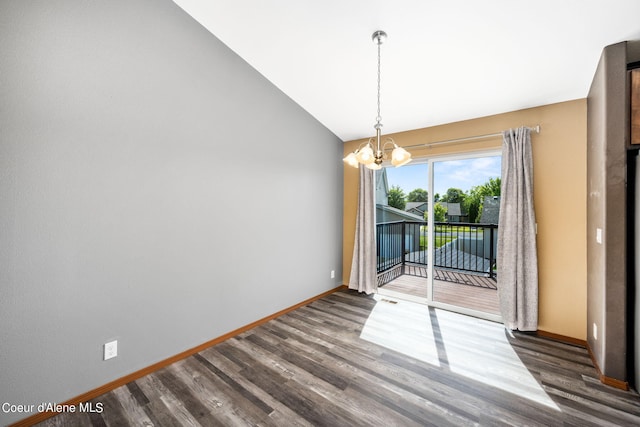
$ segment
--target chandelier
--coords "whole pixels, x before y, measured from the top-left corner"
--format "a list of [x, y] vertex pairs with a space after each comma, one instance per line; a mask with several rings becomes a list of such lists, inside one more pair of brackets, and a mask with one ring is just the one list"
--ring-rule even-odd
[[382, 168], [382, 162], [387, 159], [385, 152], [387, 148], [393, 147], [391, 155], [391, 165], [398, 167], [404, 165], [411, 161], [411, 154], [401, 147], [398, 147], [392, 138], [386, 137], [384, 143], [382, 143], [381, 129], [382, 127], [380, 111], [380, 82], [381, 46], [387, 36], [386, 32], [378, 30], [372, 34], [372, 39], [377, 45], [377, 112], [376, 123], [374, 127], [376, 130], [376, 137], [369, 138], [368, 142], [362, 144], [353, 152], [347, 155], [342, 161], [353, 167], [358, 168], [360, 163], [370, 169], [377, 170]]

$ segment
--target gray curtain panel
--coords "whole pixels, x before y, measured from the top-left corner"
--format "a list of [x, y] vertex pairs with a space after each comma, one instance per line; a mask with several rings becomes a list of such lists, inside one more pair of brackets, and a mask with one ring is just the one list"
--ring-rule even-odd
[[369, 294], [375, 292], [377, 287], [376, 256], [375, 215], [375, 203], [374, 170], [361, 166], [359, 169], [359, 187], [354, 249], [349, 284], [348, 288]]
[[498, 292], [502, 317], [506, 327], [513, 330], [536, 331], [538, 324], [538, 279], [536, 233], [536, 224], [533, 201], [533, 168], [530, 130], [524, 126], [518, 129], [503, 131], [501, 201], [498, 233], [497, 268]]

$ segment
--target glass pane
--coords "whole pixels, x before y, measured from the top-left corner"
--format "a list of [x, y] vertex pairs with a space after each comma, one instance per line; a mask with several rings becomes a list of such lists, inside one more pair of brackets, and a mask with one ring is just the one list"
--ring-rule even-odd
[[380, 288], [426, 301], [428, 288], [427, 279], [427, 228], [424, 215], [427, 210], [428, 163], [413, 163], [399, 168], [392, 167], [384, 168], [376, 172], [376, 217], [377, 227], [376, 232], [378, 263], [378, 284]]
[[499, 315], [495, 269], [498, 219], [500, 196], [501, 156], [490, 156], [433, 162], [434, 173], [433, 184], [434, 194], [433, 207], [434, 229], [434, 245], [432, 249], [433, 269], [432, 301]]

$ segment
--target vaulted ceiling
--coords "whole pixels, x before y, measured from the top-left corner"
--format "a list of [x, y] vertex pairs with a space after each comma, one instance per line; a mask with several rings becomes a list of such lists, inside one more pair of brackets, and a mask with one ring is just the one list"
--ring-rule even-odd
[[409, 130], [586, 97], [601, 51], [605, 46], [622, 41], [640, 39], [640, 0], [333, 0], [173, 0], [241, 57], [344, 141], [372, 136], [376, 115], [377, 48], [370, 38], [375, 30], [384, 30], [389, 36], [382, 46], [381, 115], [385, 133]]

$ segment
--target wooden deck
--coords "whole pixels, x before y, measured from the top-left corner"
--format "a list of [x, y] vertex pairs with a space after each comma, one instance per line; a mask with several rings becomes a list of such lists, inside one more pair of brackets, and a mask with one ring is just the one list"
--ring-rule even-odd
[[[457, 283], [450, 281], [437, 279], [443, 277], [436, 272], [436, 277], [434, 284], [433, 301], [445, 303], [493, 314], [499, 314], [499, 307], [496, 284], [491, 279], [459, 273], [455, 273], [462, 283]], [[427, 290], [428, 282], [426, 277], [405, 274], [399, 276], [381, 287], [385, 289], [422, 298], [427, 298]], [[479, 283], [476, 286], [470, 283]]]

